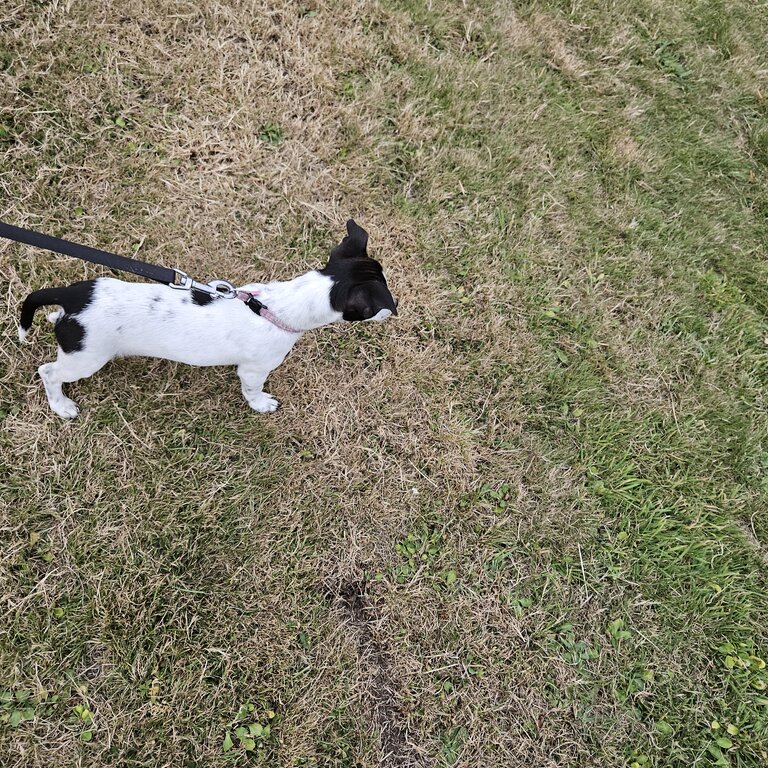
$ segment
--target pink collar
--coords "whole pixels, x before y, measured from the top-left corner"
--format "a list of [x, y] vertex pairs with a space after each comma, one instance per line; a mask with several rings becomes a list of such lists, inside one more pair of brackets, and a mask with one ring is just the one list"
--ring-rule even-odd
[[[294, 334], [300, 334], [304, 332], [294, 328], [280, 321], [275, 314], [264, 305], [259, 302], [261, 306], [256, 313], [260, 316], [280, 329], [286, 332]], [[236, 298], [246, 303], [250, 301], [252, 297], [257, 297], [260, 292], [256, 290], [250, 291], [236, 290]]]

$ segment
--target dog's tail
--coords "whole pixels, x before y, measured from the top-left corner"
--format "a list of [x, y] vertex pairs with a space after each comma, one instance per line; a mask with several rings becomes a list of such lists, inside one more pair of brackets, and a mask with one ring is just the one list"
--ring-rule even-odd
[[64, 287], [41, 289], [28, 295], [22, 305], [18, 333], [20, 341], [24, 340], [33, 322], [34, 314], [41, 306], [58, 305], [62, 308], [49, 314], [48, 318], [51, 322], [55, 322], [65, 313], [77, 313], [89, 304], [95, 281], [85, 281]]

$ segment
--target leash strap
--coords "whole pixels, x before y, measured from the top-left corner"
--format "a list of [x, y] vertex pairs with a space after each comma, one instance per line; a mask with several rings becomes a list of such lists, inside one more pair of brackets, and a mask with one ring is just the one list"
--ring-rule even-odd
[[11, 240], [76, 258], [117, 270], [132, 273], [154, 281], [168, 284], [173, 286], [178, 284], [177, 279], [184, 275], [176, 270], [143, 262], [33, 231], [11, 225], [0, 221], [0, 236]]
[[166, 284], [172, 288], [184, 290], [199, 290], [219, 298], [240, 299], [251, 310], [284, 331], [298, 334], [302, 332], [283, 323], [252, 293], [236, 290], [232, 284], [223, 280], [215, 280], [208, 284], [199, 283], [180, 270], [168, 268], [125, 257], [5, 223], [0, 220], [0, 237], [101, 265], [116, 270], [131, 273], [158, 282]]

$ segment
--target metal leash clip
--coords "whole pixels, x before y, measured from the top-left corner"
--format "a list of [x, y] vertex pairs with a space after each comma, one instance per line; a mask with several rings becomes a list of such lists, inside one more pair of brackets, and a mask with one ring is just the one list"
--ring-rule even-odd
[[213, 288], [212, 295], [216, 295], [222, 298], [232, 299], [236, 297], [237, 292], [234, 286], [229, 281], [218, 279], [209, 282], [205, 288]]
[[216, 297], [231, 299], [235, 298], [237, 294], [235, 287], [229, 282], [225, 280], [213, 280], [206, 284], [199, 283], [190, 277], [181, 270], [175, 269], [174, 282], [169, 284], [170, 287], [181, 290], [190, 290], [195, 289]]

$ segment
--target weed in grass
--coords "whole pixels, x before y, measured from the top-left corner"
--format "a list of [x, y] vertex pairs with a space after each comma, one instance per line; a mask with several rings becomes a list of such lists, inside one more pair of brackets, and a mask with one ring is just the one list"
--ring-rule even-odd
[[463, 726], [458, 726], [447, 730], [443, 733], [442, 740], [441, 758], [444, 765], [451, 766], [456, 765], [460, 757], [464, 743], [467, 737], [467, 729]]
[[33, 701], [31, 692], [23, 690], [18, 690], [13, 692], [9, 691], [0, 692], [0, 705], [2, 705], [3, 710], [0, 716], [0, 721], [7, 723], [11, 728], [15, 728], [25, 721], [30, 721], [35, 719], [35, 707], [32, 705]]
[[265, 757], [268, 743], [272, 734], [272, 724], [276, 716], [275, 711], [269, 710], [263, 716], [263, 722], [254, 722], [255, 705], [250, 702], [241, 706], [232, 730], [226, 731], [222, 745], [223, 752], [230, 752], [236, 745], [247, 753], [254, 753], [259, 760]]
[[[441, 551], [441, 533], [433, 526], [423, 525], [420, 531], [408, 534], [405, 539], [396, 545], [396, 551], [406, 560], [395, 568], [395, 577], [398, 583], [404, 583], [412, 579], [422, 570], [431, 566], [439, 556]], [[455, 581], [455, 571], [451, 582]]]
[[271, 144], [279, 144], [283, 139], [283, 133], [279, 124], [272, 122], [266, 122], [260, 127], [258, 136], [261, 140]]
[[676, 44], [672, 41], [661, 40], [657, 42], [657, 46], [654, 51], [654, 55], [660, 67], [666, 74], [675, 79], [678, 83], [683, 84], [687, 81], [691, 74], [690, 70], [686, 67], [679, 52], [676, 49]]

